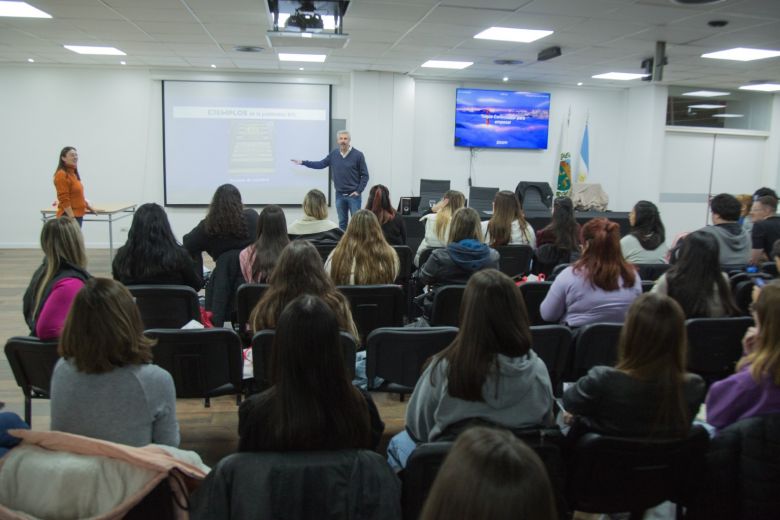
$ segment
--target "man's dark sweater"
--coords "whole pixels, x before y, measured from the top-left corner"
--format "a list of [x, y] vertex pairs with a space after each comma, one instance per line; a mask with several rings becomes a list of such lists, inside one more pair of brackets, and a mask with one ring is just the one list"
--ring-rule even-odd
[[301, 161], [304, 166], [315, 169], [323, 169], [330, 166], [335, 190], [338, 194], [349, 194], [353, 192], [362, 193], [368, 182], [369, 176], [365, 159], [363, 153], [352, 147], [346, 157], [342, 157], [340, 149], [336, 148], [329, 153], [322, 161]]

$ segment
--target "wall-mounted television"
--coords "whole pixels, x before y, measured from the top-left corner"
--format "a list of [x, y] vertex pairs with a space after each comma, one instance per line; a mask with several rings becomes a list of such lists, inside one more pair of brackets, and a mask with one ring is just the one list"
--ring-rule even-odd
[[458, 88], [456, 92], [456, 105], [454, 146], [476, 148], [537, 149], [547, 149], [548, 143], [550, 93]]

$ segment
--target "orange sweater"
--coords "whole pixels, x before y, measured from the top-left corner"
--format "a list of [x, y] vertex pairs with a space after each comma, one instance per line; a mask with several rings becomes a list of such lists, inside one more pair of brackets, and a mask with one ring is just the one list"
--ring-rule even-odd
[[58, 217], [64, 214], [64, 208], [71, 207], [75, 217], [83, 217], [86, 212], [86, 202], [83, 191], [83, 186], [75, 172], [59, 169], [54, 176], [54, 184], [56, 189], [58, 202], [57, 213]]

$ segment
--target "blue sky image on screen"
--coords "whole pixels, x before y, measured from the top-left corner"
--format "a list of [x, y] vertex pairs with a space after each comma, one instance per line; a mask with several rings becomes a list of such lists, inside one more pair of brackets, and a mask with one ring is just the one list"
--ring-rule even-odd
[[550, 93], [541, 93], [472, 89], [456, 89], [455, 146], [482, 148], [509, 148], [546, 149], [548, 141]]

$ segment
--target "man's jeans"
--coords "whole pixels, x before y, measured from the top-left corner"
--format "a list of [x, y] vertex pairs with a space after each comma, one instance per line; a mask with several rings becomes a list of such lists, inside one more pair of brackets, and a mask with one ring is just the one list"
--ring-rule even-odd
[[360, 208], [361, 210], [362, 199], [361, 195], [353, 196], [343, 194], [336, 192], [336, 206], [339, 222], [339, 226], [342, 230], [346, 230], [349, 218], [349, 216], [354, 215]]

